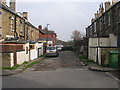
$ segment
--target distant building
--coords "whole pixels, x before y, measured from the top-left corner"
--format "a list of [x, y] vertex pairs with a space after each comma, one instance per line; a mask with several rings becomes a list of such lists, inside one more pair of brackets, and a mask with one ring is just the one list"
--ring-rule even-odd
[[43, 42], [48, 44], [46, 45], [53, 45], [53, 47], [56, 43], [57, 39], [56, 38], [57, 36], [55, 32], [53, 31], [51, 31], [46, 28], [42, 29], [42, 26], [40, 24], [39, 29], [39, 37], [38, 42]]

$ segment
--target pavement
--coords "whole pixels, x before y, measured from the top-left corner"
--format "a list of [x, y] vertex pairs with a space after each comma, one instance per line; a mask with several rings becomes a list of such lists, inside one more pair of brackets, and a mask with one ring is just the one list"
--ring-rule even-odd
[[18, 67], [18, 68], [14, 70], [2, 69], [2, 73], [0, 73], [0, 76], [8, 76], [17, 74], [23, 72], [26, 68], [24, 67], [30, 64], [35, 61], [40, 60], [44, 59], [43, 58], [43, 57], [40, 58], [38, 58], [34, 60], [29, 61], [27, 64], [23, 64]]
[[[95, 63], [91, 62], [87, 65], [87, 66], [89, 70], [95, 71], [108, 72], [118, 71], [118, 69], [114, 68], [107, 67], [103, 67]], [[86, 65], [86, 64], [85, 63], [85, 65]]]

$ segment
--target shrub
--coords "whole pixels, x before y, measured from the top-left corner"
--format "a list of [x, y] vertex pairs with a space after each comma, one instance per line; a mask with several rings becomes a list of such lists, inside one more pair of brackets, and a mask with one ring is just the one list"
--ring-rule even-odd
[[79, 59], [87, 59], [87, 56], [81, 55], [83, 56], [79, 56]]

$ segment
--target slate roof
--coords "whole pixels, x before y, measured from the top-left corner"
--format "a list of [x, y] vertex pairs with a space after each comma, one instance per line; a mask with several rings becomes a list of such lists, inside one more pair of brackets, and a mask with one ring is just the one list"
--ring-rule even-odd
[[10, 41], [4, 41], [0, 42], [1, 43], [5, 44], [9, 43], [18, 44], [24, 44], [30, 42], [28, 41], [23, 40], [25, 41], [19, 41], [14, 40]]
[[52, 41], [52, 38], [39, 38], [38, 41], [46, 41], [49, 40], [47, 41]]
[[[0, 8], [1, 8], [9, 12], [22, 19], [27, 20], [23, 17], [22, 17], [12, 10], [6, 5], [7, 6], [5, 6], [1, 4], [0, 3]], [[25, 23], [33, 27], [38, 30], [37, 28], [28, 21], [26, 22]]]

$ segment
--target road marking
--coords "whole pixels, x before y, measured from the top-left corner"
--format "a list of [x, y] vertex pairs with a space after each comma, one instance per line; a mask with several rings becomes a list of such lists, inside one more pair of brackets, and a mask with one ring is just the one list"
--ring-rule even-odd
[[108, 72], [106, 72], [106, 74], [118, 81], [120, 82], [120, 80]]

